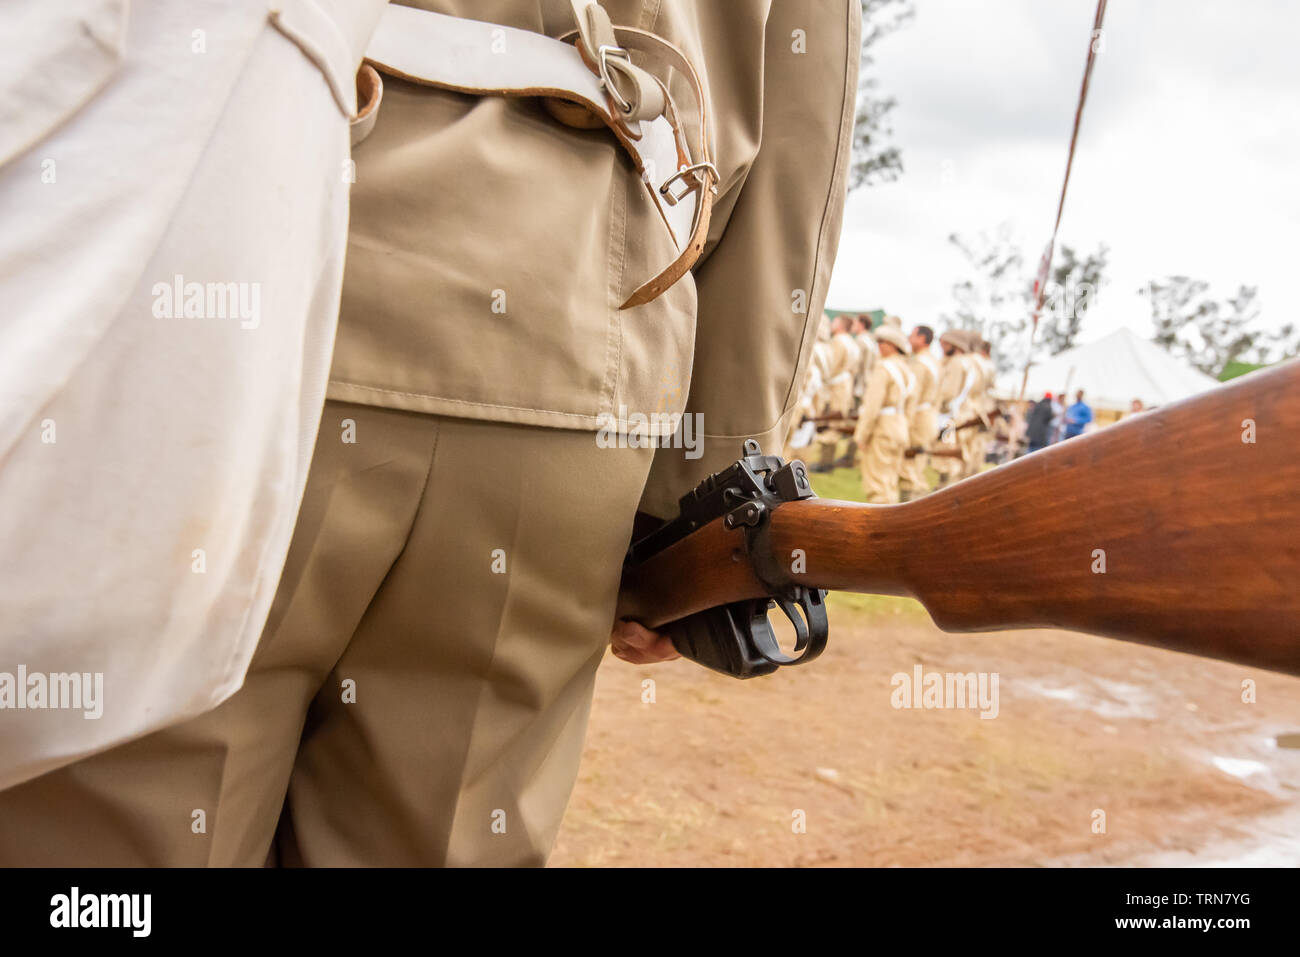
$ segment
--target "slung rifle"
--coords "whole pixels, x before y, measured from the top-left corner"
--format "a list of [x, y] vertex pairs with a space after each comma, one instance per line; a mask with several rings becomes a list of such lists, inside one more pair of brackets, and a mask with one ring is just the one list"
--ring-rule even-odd
[[[1081, 437], [1072, 438], [903, 505], [868, 505], [816, 498], [804, 463], [762, 454], [754, 441], [746, 442], [741, 458], [682, 497], [679, 515], [631, 545], [625, 566], [617, 615], [668, 633], [683, 656], [742, 679], [813, 659], [827, 642], [825, 589], [914, 597], [943, 630], [964, 632], [1054, 626], [1300, 675], [1300, 361], [1292, 361]], [[767, 615], [779, 607], [795, 626], [793, 654], [782, 650]]]

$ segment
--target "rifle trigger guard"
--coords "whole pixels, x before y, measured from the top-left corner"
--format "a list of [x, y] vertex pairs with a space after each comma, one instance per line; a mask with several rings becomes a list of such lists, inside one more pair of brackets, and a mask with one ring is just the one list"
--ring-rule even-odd
[[[757, 603], [750, 619], [750, 633], [756, 649], [764, 659], [778, 666], [806, 663], [818, 657], [825, 648], [828, 631], [823, 589], [811, 590], [800, 586], [795, 589], [799, 593], [794, 600], [781, 599]], [[772, 629], [768, 614], [773, 601], [787, 617], [796, 630], [795, 655], [788, 655], [780, 649]]]
[[[679, 653], [709, 668], [742, 679], [768, 674], [785, 665], [801, 664], [816, 658], [826, 646], [828, 627], [824, 590], [797, 584], [790, 569], [773, 552], [770, 531], [770, 514], [784, 503], [815, 497], [804, 462], [796, 460], [787, 463], [778, 456], [764, 455], [757, 441], [745, 440], [741, 458], [727, 469], [713, 473], [679, 500], [679, 515], [632, 544], [625, 563], [632, 567], [721, 516], [726, 529], [743, 531], [746, 552], [753, 572], [767, 590], [768, 596], [735, 602], [694, 613], [664, 626]], [[794, 626], [796, 638], [792, 655], [782, 650], [768, 616], [775, 603]]]

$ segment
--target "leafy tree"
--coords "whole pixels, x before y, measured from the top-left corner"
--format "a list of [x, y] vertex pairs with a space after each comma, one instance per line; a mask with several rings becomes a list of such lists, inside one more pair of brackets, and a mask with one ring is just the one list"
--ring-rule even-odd
[[876, 61], [871, 50], [878, 41], [911, 20], [915, 12], [911, 0], [861, 0], [862, 17], [861, 53], [848, 189], [852, 190], [864, 185], [893, 181], [903, 170], [900, 149], [888, 142], [893, 132], [888, 123], [889, 115], [897, 104], [894, 97], [885, 95], [880, 91], [879, 80], [870, 72]]
[[1049, 355], [1056, 355], [1075, 346], [1085, 318], [1104, 280], [1109, 249], [1102, 243], [1096, 251], [1081, 259], [1074, 248], [1068, 245], [1061, 245], [1049, 277], [1039, 331], [1040, 342]]
[[993, 360], [1000, 375], [1023, 365], [1023, 348], [1032, 307], [1030, 286], [1024, 279], [1024, 256], [1011, 235], [1009, 224], [1003, 223], [993, 234], [985, 233], [969, 238], [956, 234], [949, 235], [949, 241], [962, 252], [975, 276], [954, 284], [952, 290], [956, 306], [939, 317], [949, 325], [974, 330], [993, 345]]
[[1081, 257], [1075, 247], [1061, 244], [1049, 275], [1037, 339], [1030, 345], [1030, 319], [1033, 309], [1033, 281], [1027, 270], [1024, 254], [1012, 237], [1009, 224], [1002, 223], [993, 234], [985, 233], [969, 238], [953, 233], [948, 240], [963, 253], [974, 277], [953, 284], [954, 308], [940, 316], [951, 325], [975, 330], [993, 344], [993, 359], [999, 374], [1023, 369], [1031, 356], [1054, 355], [1075, 346], [1098, 290], [1104, 284], [1109, 251], [1103, 243], [1093, 252]]
[[1149, 301], [1154, 329], [1153, 342], [1208, 375], [1217, 377], [1229, 363], [1236, 361], [1265, 364], [1300, 352], [1300, 340], [1293, 322], [1276, 331], [1255, 328], [1261, 312], [1257, 287], [1240, 286], [1234, 296], [1220, 301], [1212, 297], [1208, 282], [1184, 276], [1171, 276], [1162, 281], [1150, 281], [1140, 291]]

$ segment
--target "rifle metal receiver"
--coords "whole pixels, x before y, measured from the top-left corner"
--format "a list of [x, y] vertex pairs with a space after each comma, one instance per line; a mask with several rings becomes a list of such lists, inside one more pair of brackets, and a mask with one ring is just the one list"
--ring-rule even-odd
[[[716, 671], [742, 679], [770, 673], [782, 666], [806, 663], [819, 655], [825, 647], [828, 630], [824, 591], [796, 584], [772, 551], [768, 537], [770, 512], [784, 503], [815, 497], [803, 461], [785, 462], [780, 456], [764, 455], [755, 440], [745, 440], [741, 458], [726, 469], [710, 475], [679, 500], [679, 515], [631, 545], [624, 565], [631, 568], [714, 520], [722, 519], [728, 528], [743, 529], [746, 551], [756, 576], [772, 591], [769, 597], [736, 602], [687, 616], [663, 627], [680, 654]], [[773, 607], [780, 608], [795, 628], [794, 655], [782, 651], [768, 615]]]

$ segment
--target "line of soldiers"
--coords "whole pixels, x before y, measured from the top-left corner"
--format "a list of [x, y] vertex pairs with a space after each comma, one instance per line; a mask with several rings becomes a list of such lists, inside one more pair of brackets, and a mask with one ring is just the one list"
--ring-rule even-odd
[[[811, 444], [817, 452], [810, 465], [814, 472], [859, 465], [866, 502], [885, 504], [911, 500], [933, 490], [927, 464], [938, 474], [938, 487], [976, 473], [982, 465], [992, 436], [991, 421], [996, 405], [991, 394], [995, 372], [990, 343], [973, 330], [951, 329], [939, 336], [942, 359], [933, 354], [934, 331], [921, 324], [904, 336], [900, 319], [890, 315], [873, 331], [870, 317], [841, 314], [822, 324], [800, 400], [801, 416], [792, 428], [784, 452], [789, 459]], [[837, 458], [835, 452], [847, 433], [851, 433], [847, 450]]]

